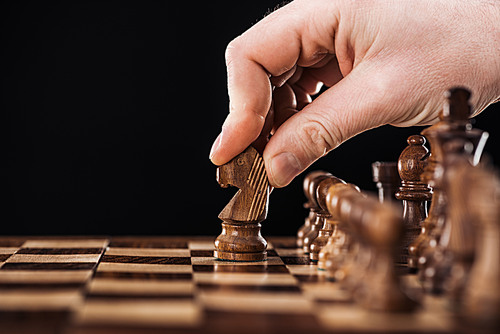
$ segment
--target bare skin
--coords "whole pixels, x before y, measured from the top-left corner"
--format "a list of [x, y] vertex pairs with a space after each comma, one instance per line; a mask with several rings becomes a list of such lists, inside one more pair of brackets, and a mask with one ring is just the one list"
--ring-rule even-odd
[[[270, 183], [276, 187], [283, 187], [315, 161], [351, 137], [364, 131], [387, 124], [398, 126], [428, 125], [436, 122], [444, 101], [443, 92], [454, 86], [465, 86], [473, 92], [472, 103], [476, 114], [500, 99], [500, 2], [493, 0], [357, 0], [296, 0], [267, 16], [228, 45], [226, 55], [230, 112], [211, 150], [210, 158], [215, 165], [224, 164], [248, 147], [259, 135], [272, 105], [274, 113], [272, 119], [273, 135], [263, 152]], [[330, 87], [312, 101], [311, 96], [317, 95], [322, 85]]]

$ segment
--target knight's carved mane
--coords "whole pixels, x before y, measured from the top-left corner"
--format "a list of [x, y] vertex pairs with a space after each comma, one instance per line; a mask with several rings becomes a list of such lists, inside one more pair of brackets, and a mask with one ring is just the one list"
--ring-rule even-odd
[[263, 158], [252, 146], [238, 156], [230, 163], [232, 168], [244, 170], [249, 166], [240, 166], [235, 162], [239, 158], [249, 154], [248, 159], [244, 159], [245, 163], [252, 163], [250, 168], [245, 182], [219, 215], [219, 219], [238, 221], [250, 221], [263, 220], [267, 214], [267, 201], [269, 193], [269, 184]]

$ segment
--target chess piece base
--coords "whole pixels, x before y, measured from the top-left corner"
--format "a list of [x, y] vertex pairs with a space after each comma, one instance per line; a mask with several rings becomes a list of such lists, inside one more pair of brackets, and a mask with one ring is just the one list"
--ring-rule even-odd
[[261, 235], [261, 224], [257, 222], [248, 222], [224, 221], [222, 224], [222, 232], [215, 241], [215, 247], [214, 256], [219, 259], [233, 261], [262, 261], [267, 259], [267, 242]]
[[263, 261], [267, 260], [267, 251], [262, 252], [258, 253], [239, 253], [219, 251], [215, 250], [214, 253], [214, 257], [215, 257], [220, 260], [243, 262]]

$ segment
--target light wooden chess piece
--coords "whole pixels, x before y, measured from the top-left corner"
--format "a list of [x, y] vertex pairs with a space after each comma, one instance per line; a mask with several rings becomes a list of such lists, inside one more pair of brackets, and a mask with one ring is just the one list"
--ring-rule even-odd
[[302, 244], [303, 244], [302, 248], [305, 254], [309, 255], [310, 251], [310, 247], [312, 243], [317, 237], [319, 235], [319, 231], [323, 228], [325, 220], [327, 216], [327, 212], [323, 211], [319, 205], [316, 191], [318, 187], [319, 183], [325, 179], [334, 177], [329, 173], [324, 174], [319, 174], [312, 178], [309, 183], [308, 190], [308, 197], [311, 201], [311, 206], [315, 212], [314, 218], [311, 222], [310, 229], [304, 235]]
[[351, 260], [346, 269], [342, 268], [345, 277], [342, 281], [353, 294], [354, 298], [359, 304], [368, 309], [392, 312], [403, 312], [415, 310], [417, 303], [408, 297], [403, 290], [403, 286], [395, 271], [394, 256], [398, 249], [399, 241], [402, 235], [404, 228], [399, 208], [393, 204], [387, 203], [380, 203], [376, 196], [362, 196], [352, 189], [341, 192], [333, 186], [330, 191], [327, 201], [329, 212], [338, 214], [341, 224], [345, 224], [349, 234], [359, 243], [360, 247], [358, 252]]
[[323, 227], [319, 230], [318, 235], [310, 244], [310, 259], [314, 262], [319, 261], [319, 254], [324, 246], [326, 245], [330, 237], [333, 233], [334, 227], [337, 223], [331, 215], [328, 210], [326, 203], [326, 197], [329, 189], [332, 185], [337, 184], [344, 184], [346, 183], [342, 180], [333, 176], [329, 176], [331, 177], [326, 178], [319, 183], [316, 190], [316, 198], [319, 208], [318, 215], [321, 215], [323, 219]]
[[401, 186], [394, 196], [403, 202], [403, 219], [405, 227], [405, 232], [402, 241], [402, 246], [397, 261], [400, 265], [407, 266], [416, 272], [418, 258], [408, 257], [408, 249], [421, 232], [423, 222], [427, 216], [427, 201], [430, 201], [432, 197], [432, 191], [428, 185], [420, 181], [420, 177], [427, 163], [427, 159], [429, 152], [424, 145], [426, 141], [424, 137], [419, 135], [414, 135], [407, 138], [408, 146], [401, 152], [398, 162], [398, 170], [401, 180]]
[[320, 175], [331, 175], [330, 173], [323, 171], [317, 170], [319, 171], [313, 171], [307, 174], [304, 179], [303, 184], [303, 188], [304, 194], [307, 200], [304, 204], [304, 208], [309, 209], [308, 215], [305, 219], [304, 224], [298, 229], [297, 234], [297, 247], [302, 249], [303, 245], [303, 240], [306, 234], [310, 231], [312, 227], [312, 222], [316, 221], [316, 212], [318, 211], [318, 207], [316, 206], [316, 202], [310, 197], [309, 186], [312, 180], [316, 177]]
[[326, 262], [327, 279], [334, 280], [340, 282], [345, 286], [349, 286], [350, 290], [355, 288], [357, 282], [361, 280], [364, 271], [355, 259], [363, 257], [366, 253], [362, 246], [352, 236], [352, 232], [347, 221], [343, 221], [340, 212], [340, 208], [354, 199], [362, 198], [365, 196], [358, 187], [352, 184], [337, 184], [329, 188], [326, 201], [329, 213], [338, 221], [337, 227], [340, 232], [340, 238], [336, 239], [333, 248], [326, 250], [329, 252]]
[[348, 253], [351, 247], [350, 238], [346, 232], [345, 227], [340, 224], [338, 211], [332, 211], [328, 209], [328, 203], [339, 200], [343, 192], [348, 192], [353, 191], [357, 192], [359, 196], [363, 196], [358, 187], [342, 182], [343, 183], [332, 184], [328, 189], [324, 202], [324, 204], [331, 215], [329, 223], [332, 227], [332, 231], [327, 243], [321, 250], [318, 256], [318, 270], [325, 270], [327, 279], [332, 280], [336, 280], [335, 275], [339, 276], [338, 270], [344, 263], [347, 259]]

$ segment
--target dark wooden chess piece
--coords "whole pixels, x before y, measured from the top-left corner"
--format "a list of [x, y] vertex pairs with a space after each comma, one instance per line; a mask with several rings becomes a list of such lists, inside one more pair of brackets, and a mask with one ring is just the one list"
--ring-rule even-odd
[[405, 292], [401, 281], [395, 270], [394, 259], [404, 227], [399, 208], [395, 204], [385, 203], [380, 203], [376, 196], [363, 196], [354, 190], [343, 189], [339, 193], [339, 187], [330, 187], [330, 191], [327, 201], [328, 209], [332, 214], [338, 214], [341, 224], [345, 225], [348, 232], [360, 245], [358, 253], [351, 257], [350, 262], [342, 269], [344, 278], [342, 282], [352, 293], [354, 298], [359, 304], [368, 309], [391, 312], [403, 312], [415, 310], [417, 303], [408, 297]]
[[319, 254], [324, 246], [327, 244], [330, 237], [333, 233], [336, 222], [329, 212], [326, 203], [326, 197], [328, 193], [328, 190], [332, 185], [341, 183], [344, 184], [346, 183], [342, 180], [333, 176], [330, 176], [321, 181], [318, 185], [316, 192], [316, 199], [319, 206], [318, 214], [323, 218], [323, 226], [319, 231], [317, 236], [311, 243], [309, 248], [310, 252], [310, 259], [314, 262], [319, 261]]
[[422, 223], [427, 216], [427, 201], [430, 201], [432, 197], [432, 191], [426, 183], [420, 181], [420, 177], [427, 163], [429, 152], [424, 145], [426, 141], [424, 137], [419, 135], [414, 135], [409, 137], [407, 141], [409, 146], [404, 149], [401, 154], [398, 161], [398, 169], [401, 180], [401, 186], [395, 195], [397, 199], [401, 200], [403, 204], [403, 220], [405, 227], [401, 248], [397, 261], [400, 265], [407, 266], [413, 270], [411, 271], [416, 271], [418, 258], [408, 257], [408, 249], [410, 245], [418, 236], [422, 228]]
[[[471, 115], [471, 111], [468, 101], [470, 97], [469, 91], [463, 88], [458, 87], [448, 90], [445, 95], [446, 101], [442, 110], [439, 116], [441, 121], [423, 130], [421, 134], [425, 136], [429, 142], [431, 153], [428, 164], [425, 168], [421, 176], [421, 181], [426, 183], [433, 189], [433, 195], [427, 218], [424, 220], [422, 230], [420, 234], [409, 247], [409, 256], [413, 259], [419, 259], [418, 268], [425, 268], [425, 260], [422, 256], [426, 248], [436, 246], [440, 238], [444, 222], [446, 221], [446, 205], [447, 201], [443, 183], [443, 175], [445, 172], [443, 164], [444, 156], [443, 147], [444, 143], [439, 135], [443, 133], [452, 133], [457, 136], [465, 136], [473, 130], [469, 118]], [[479, 159], [485, 139], [480, 139], [474, 143], [474, 150], [472, 157], [476, 164]]]
[[373, 181], [375, 182], [378, 189], [378, 196], [380, 202], [386, 202], [395, 201], [395, 194], [397, 191], [400, 184], [400, 177], [398, 173], [398, 162], [382, 162], [378, 161], [373, 163], [372, 164], [372, 171]]
[[311, 207], [315, 211], [314, 220], [311, 221], [311, 225], [309, 230], [304, 235], [302, 244], [303, 244], [302, 248], [305, 254], [310, 254], [310, 247], [314, 239], [319, 235], [319, 231], [323, 228], [325, 220], [327, 216], [325, 212], [321, 209], [318, 202], [317, 195], [316, 191], [321, 181], [328, 178], [334, 178], [329, 172], [325, 174], [319, 174], [312, 178], [309, 183], [308, 190], [308, 197], [311, 201]]
[[[451, 154], [466, 154], [469, 162], [473, 165], [477, 164], [482, 153], [488, 134], [478, 129], [473, 129], [468, 118], [471, 114], [471, 108], [469, 104], [470, 93], [465, 88], [453, 88], [446, 93], [447, 101], [441, 115], [444, 123], [435, 131], [430, 131], [431, 127], [421, 133], [431, 138], [431, 153], [438, 152], [439, 161], [435, 159], [433, 165], [432, 154], [429, 165], [431, 169], [425, 168], [422, 178], [429, 180], [429, 185], [433, 188], [434, 194], [428, 218], [424, 222], [429, 221], [433, 227], [420, 247], [418, 264], [419, 268], [419, 277], [426, 291], [438, 294], [443, 292], [452, 262], [451, 253], [445, 251], [450, 243], [449, 237], [460, 229], [459, 225], [455, 225], [449, 218], [448, 201], [446, 193], [447, 187], [447, 160]], [[459, 140], [470, 143], [471, 148], [468, 152], [463, 150], [464, 145], [446, 145], [452, 141]], [[447, 236], [441, 241], [444, 231]], [[460, 152], [455, 152], [458, 147]]]
[[215, 247], [214, 256], [219, 259], [237, 261], [261, 261], [266, 259], [267, 255], [266, 249], [267, 243], [261, 235], [261, 222], [267, 217], [268, 203], [270, 188], [262, 156], [250, 145], [246, 150], [227, 163], [217, 168], [217, 180], [222, 187], [232, 186], [239, 187], [238, 191], [218, 216], [223, 221], [221, 234], [215, 241]]
[[316, 202], [310, 197], [309, 186], [311, 182], [316, 176], [323, 175], [331, 175], [330, 173], [323, 171], [317, 170], [319, 171], [313, 171], [307, 174], [304, 179], [303, 184], [303, 188], [304, 194], [307, 200], [304, 204], [304, 208], [309, 209], [308, 215], [305, 219], [304, 224], [298, 229], [297, 234], [297, 247], [302, 248], [304, 236], [311, 230], [312, 224], [316, 219], [316, 212], [318, 211], [318, 207], [316, 206]]

